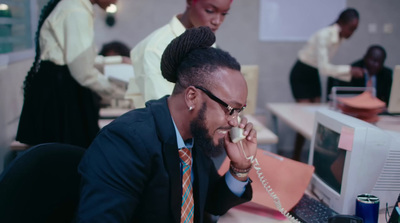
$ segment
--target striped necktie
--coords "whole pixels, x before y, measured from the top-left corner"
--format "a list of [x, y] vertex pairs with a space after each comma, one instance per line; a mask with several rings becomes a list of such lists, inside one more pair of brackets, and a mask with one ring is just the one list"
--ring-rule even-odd
[[179, 150], [179, 155], [182, 162], [182, 194], [181, 217], [181, 223], [193, 223], [194, 212], [194, 208], [193, 193], [191, 179], [191, 169], [192, 161], [191, 154], [190, 150], [186, 148], [183, 148]]

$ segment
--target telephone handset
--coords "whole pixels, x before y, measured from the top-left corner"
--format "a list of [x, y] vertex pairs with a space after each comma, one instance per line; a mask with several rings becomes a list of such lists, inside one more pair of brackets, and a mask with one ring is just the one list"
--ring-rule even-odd
[[244, 134], [243, 136], [243, 131], [245, 131], [241, 128], [237, 127], [233, 127], [232, 129], [231, 127], [230, 134], [231, 140], [233, 143], [237, 143], [245, 138]]
[[[230, 137], [232, 142], [235, 143], [239, 143], [242, 151], [246, 159], [251, 161], [253, 167], [257, 172], [257, 174], [261, 183], [271, 198], [272, 198], [275, 205], [278, 210], [290, 221], [294, 223], [300, 223], [300, 222], [282, 207], [279, 197], [274, 193], [266, 178], [264, 177], [259, 163], [257, 159], [253, 156], [248, 157], [245, 152], [243, 146], [242, 141], [245, 137], [243, 134], [244, 129], [237, 127], [232, 127], [230, 131]], [[238, 117], [238, 123], [240, 123], [240, 117]]]

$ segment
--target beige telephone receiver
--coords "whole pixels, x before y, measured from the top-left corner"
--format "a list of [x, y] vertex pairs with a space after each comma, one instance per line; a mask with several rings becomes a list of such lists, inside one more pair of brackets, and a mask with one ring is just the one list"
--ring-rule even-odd
[[[283, 208], [279, 198], [273, 191], [268, 182], [266, 178], [264, 177], [257, 159], [253, 156], [248, 157], [245, 152], [243, 147], [242, 140], [246, 137], [242, 134], [244, 130], [238, 127], [233, 127], [230, 131], [230, 137], [232, 142], [235, 143], [239, 143], [241, 149], [245, 158], [251, 161], [253, 167], [257, 172], [260, 181], [264, 188], [272, 199], [277, 209], [290, 221], [294, 223], [300, 223], [300, 221], [299, 221]], [[240, 119], [238, 116], [238, 123], [240, 123]]]

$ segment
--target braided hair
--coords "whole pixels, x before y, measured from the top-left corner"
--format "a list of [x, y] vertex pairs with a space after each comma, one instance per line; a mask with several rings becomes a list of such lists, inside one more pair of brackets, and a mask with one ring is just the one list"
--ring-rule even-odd
[[36, 50], [35, 54], [34, 61], [24, 81], [23, 90], [24, 88], [24, 97], [26, 98], [28, 94], [32, 82], [40, 66], [40, 55], [41, 53], [39, 41], [40, 34], [40, 30], [43, 25], [44, 22], [56, 6], [61, 0], [50, 0], [42, 9], [39, 19], [37, 31], [36, 30], [34, 42], [35, 42], [35, 50]]
[[182, 91], [187, 87], [192, 85], [207, 86], [214, 86], [215, 84], [210, 77], [211, 77], [213, 72], [221, 68], [228, 68], [234, 70], [240, 71], [240, 65], [235, 58], [231, 56], [228, 52], [215, 48], [211, 47], [215, 40], [215, 36], [209, 27], [199, 27], [195, 28], [187, 29], [183, 34], [171, 41], [163, 53], [161, 61], [161, 69], [163, 77], [169, 81], [169, 82], [176, 83], [173, 93], [178, 93]]

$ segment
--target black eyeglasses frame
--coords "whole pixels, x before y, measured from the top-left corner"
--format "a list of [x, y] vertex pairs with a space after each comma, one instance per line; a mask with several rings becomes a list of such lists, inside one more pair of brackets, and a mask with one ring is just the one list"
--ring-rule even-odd
[[211, 99], [220, 104], [228, 110], [230, 116], [232, 116], [235, 112], [236, 110], [237, 114], [238, 114], [243, 111], [246, 107], [246, 105], [245, 105], [241, 108], [234, 108], [216, 96], [208, 90], [200, 86], [193, 86], [196, 88], [202, 91]]

